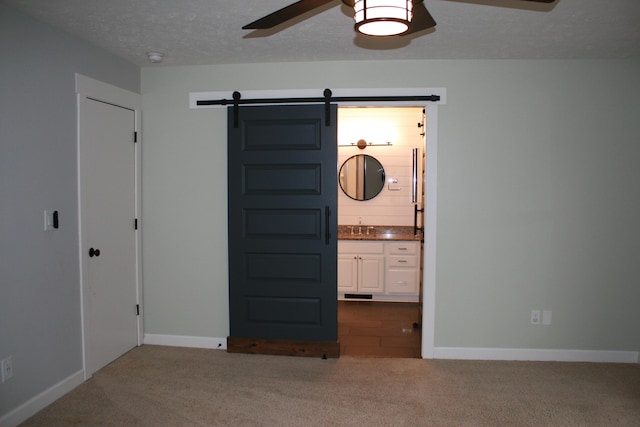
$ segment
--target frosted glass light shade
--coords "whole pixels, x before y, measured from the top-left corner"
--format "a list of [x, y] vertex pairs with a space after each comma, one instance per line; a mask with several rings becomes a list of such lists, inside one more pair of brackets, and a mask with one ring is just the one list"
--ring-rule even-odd
[[387, 36], [403, 34], [409, 30], [412, 17], [412, 0], [356, 0], [354, 6], [355, 30], [363, 34], [373, 36]]

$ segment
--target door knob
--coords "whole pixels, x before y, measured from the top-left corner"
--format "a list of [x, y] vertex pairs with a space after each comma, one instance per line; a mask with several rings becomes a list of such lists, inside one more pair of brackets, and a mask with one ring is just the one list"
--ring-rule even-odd
[[98, 249], [90, 248], [89, 253], [89, 257], [93, 257], [96, 256], [96, 257], [100, 256], [100, 250]]

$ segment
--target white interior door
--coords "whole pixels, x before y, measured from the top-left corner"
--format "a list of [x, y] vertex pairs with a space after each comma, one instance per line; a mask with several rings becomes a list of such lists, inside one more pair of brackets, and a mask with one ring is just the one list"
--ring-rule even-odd
[[80, 96], [79, 105], [79, 140], [81, 219], [81, 244], [83, 299], [85, 376], [88, 377], [138, 344], [136, 241], [136, 233], [134, 223], [136, 208], [136, 164], [134, 138], [136, 114], [135, 110]]

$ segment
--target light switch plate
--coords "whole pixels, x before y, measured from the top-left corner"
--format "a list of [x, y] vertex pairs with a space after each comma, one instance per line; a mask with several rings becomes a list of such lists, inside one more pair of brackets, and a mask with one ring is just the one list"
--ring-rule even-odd
[[49, 231], [54, 229], [53, 224], [53, 214], [54, 210], [45, 210], [44, 213], [44, 231]]

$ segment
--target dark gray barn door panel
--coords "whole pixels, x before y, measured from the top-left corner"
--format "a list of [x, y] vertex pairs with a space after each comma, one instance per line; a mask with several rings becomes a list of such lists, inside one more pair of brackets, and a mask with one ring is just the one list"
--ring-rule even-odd
[[337, 107], [331, 107], [331, 126], [325, 126], [325, 109], [323, 105], [238, 107], [238, 127], [234, 127], [233, 110], [229, 110], [228, 141], [228, 184], [230, 337], [307, 341], [337, 341], [337, 214], [336, 133]]

